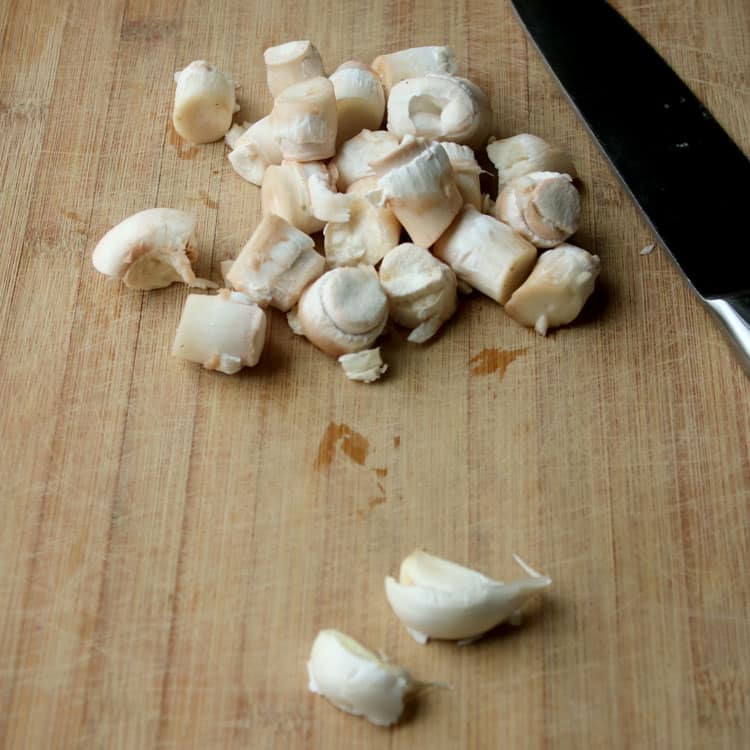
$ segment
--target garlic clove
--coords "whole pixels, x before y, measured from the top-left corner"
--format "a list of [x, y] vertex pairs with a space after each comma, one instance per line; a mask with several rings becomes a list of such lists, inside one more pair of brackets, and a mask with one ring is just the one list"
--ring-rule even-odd
[[297, 316], [304, 335], [321, 350], [335, 357], [369, 348], [383, 331], [388, 318], [388, 300], [379, 283], [374, 269], [366, 266], [336, 268], [328, 271], [303, 292], [298, 303]]
[[246, 180], [257, 185], [261, 185], [266, 170], [269, 166], [281, 164], [282, 156], [271, 125], [270, 116], [266, 116], [250, 126], [235, 140], [233, 148], [227, 157], [235, 171]]
[[270, 93], [275, 98], [290, 86], [312, 78], [324, 75], [323, 63], [319, 53], [315, 46], [308, 40], [290, 41], [264, 50], [264, 58], [267, 82]]
[[357, 352], [341, 355], [338, 359], [348, 379], [368, 383], [378, 380], [388, 369], [388, 365], [383, 362], [380, 352], [380, 348], [378, 348], [364, 350]]
[[320, 76], [290, 86], [282, 91], [276, 98], [270, 117], [270, 124], [284, 160], [291, 160], [299, 162], [319, 161], [332, 157], [335, 152], [337, 129], [337, 115], [336, 100], [333, 85], [327, 78]]
[[411, 135], [442, 141], [451, 141], [477, 148], [485, 143], [491, 126], [492, 115], [489, 100], [482, 90], [467, 79], [443, 74], [429, 74], [422, 77], [406, 79], [394, 86], [389, 95], [387, 106], [387, 129], [398, 136]]
[[93, 251], [92, 260], [94, 267], [103, 274], [122, 280], [126, 286], [135, 289], [148, 290], [166, 287], [176, 281], [181, 281], [191, 286], [205, 288], [217, 288], [213, 282], [196, 278], [190, 262], [195, 259], [195, 220], [189, 213], [169, 208], [152, 208], [133, 214], [109, 230], [100, 240]]
[[239, 110], [235, 95], [236, 85], [229, 77], [215, 66], [204, 60], [197, 60], [192, 62], [184, 69], [175, 73], [176, 91], [172, 118], [175, 130], [185, 140], [198, 144], [209, 143], [223, 138], [231, 126], [234, 113]]
[[436, 243], [433, 249], [435, 256], [447, 263], [455, 272], [458, 278], [501, 304], [505, 304], [515, 290], [528, 276], [537, 258], [536, 248], [505, 224], [490, 216], [480, 213], [472, 206], [467, 204], [451, 226]]
[[418, 642], [425, 643], [430, 638], [463, 641], [473, 640], [510, 618], [534, 595], [551, 585], [550, 579], [537, 573], [514, 555], [516, 562], [529, 574], [529, 578], [507, 584], [490, 579], [476, 571], [418, 550], [402, 561], [399, 582], [389, 576], [385, 579], [386, 596], [393, 610]]
[[505, 311], [521, 325], [532, 327], [541, 335], [546, 335], [547, 330], [571, 323], [580, 313], [586, 301], [593, 291], [600, 266], [600, 258], [578, 247], [565, 243], [541, 254], [533, 270], [524, 283], [517, 288], [505, 306]]
[[569, 154], [561, 149], [551, 145], [538, 136], [523, 133], [505, 139], [497, 140], [491, 139], [486, 148], [487, 155], [493, 163], [498, 172], [498, 194], [513, 179], [534, 172], [544, 171], [565, 173], [575, 180], [578, 175]]
[[416, 695], [423, 685], [413, 679], [407, 671], [382, 659], [350, 637], [335, 629], [321, 630], [315, 639], [307, 665], [310, 691], [323, 696], [339, 709], [356, 716], [363, 716], [371, 723], [382, 726], [390, 726], [398, 721], [403, 712], [405, 703]]
[[219, 371], [226, 374], [234, 374], [244, 367], [253, 367], [258, 363], [264, 346], [266, 329], [266, 317], [263, 311], [243, 294], [223, 289], [216, 295], [188, 295], [174, 341], [172, 355], [178, 358], [201, 364], [207, 369]]
[[309, 178], [317, 173], [327, 181], [329, 177], [325, 164], [318, 162], [299, 163], [295, 162], [284, 162], [279, 165], [269, 165], [265, 171], [261, 187], [261, 209], [264, 216], [274, 214], [280, 216], [302, 232], [313, 234], [323, 229], [325, 222], [314, 215], [309, 186]]
[[244, 293], [255, 303], [262, 306], [270, 305], [284, 312], [290, 309], [297, 301], [304, 288], [323, 273], [325, 263], [323, 257], [315, 251], [313, 239], [295, 228], [281, 217], [271, 214], [264, 217], [227, 273], [227, 279], [234, 289]]
[[454, 173], [455, 182], [465, 204], [469, 203], [479, 210], [483, 210], [484, 200], [480, 186], [480, 175], [483, 171], [476, 160], [474, 152], [469, 146], [462, 145], [446, 141], [441, 144], [447, 155]]
[[538, 248], [550, 248], [563, 242], [578, 230], [581, 208], [579, 195], [569, 175], [555, 172], [534, 172], [510, 181], [499, 195], [495, 209], [496, 218], [510, 225], [514, 230]]
[[395, 321], [413, 330], [408, 340], [417, 343], [423, 343], [436, 333], [442, 324], [455, 313], [457, 296], [455, 274], [448, 266], [435, 258], [428, 250], [410, 243], [404, 243], [387, 253], [382, 262], [379, 273], [380, 282], [389, 299], [390, 314]]
[[348, 61], [341, 64], [329, 78], [334, 88], [337, 107], [337, 134], [336, 143], [337, 147], [358, 134], [364, 129], [375, 130], [381, 126], [385, 112], [385, 96], [380, 78], [370, 66], [356, 61]]
[[423, 76], [430, 73], [454, 75], [457, 70], [454, 53], [451, 49], [445, 46], [423, 46], [399, 51], [379, 56], [373, 61], [372, 66], [382, 80], [386, 95], [390, 94], [392, 87], [405, 79]]
[[342, 144], [329, 164], [337, 169], [337, 186], [340, 191], [348, 190], [349, 186], [360, 179], [376, 175], [369, 163], [381, 159], [399, 147], [399, 139], [394, 135], [386, 131], [380, 130], [373, 131], [365, 129]]
[[445, 151], [439, 143], [428, 143], [423, 139], [406, 136], [398, 148], [383, 158], [370, 163], [378, 178], [377, 198], [379, 205], [386, 205], [392, 210], [415, 244], [428, 248], [443, 234], [463, 205], [463, 200], [456, 186], [451, 166]]

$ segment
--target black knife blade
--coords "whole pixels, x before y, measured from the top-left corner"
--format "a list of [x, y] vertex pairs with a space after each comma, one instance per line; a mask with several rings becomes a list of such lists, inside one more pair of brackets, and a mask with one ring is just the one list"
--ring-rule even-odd
[[750, 209], [750, 162], [697, 97], [637, 31], [605, 0], [577, 0], [571, 3], [546, 0], [510, 0], [518, 16], [551, 71], [660, 240], [695, 291], [721, 321], [746, 372], [750, 375], [750, 247], [738, 229]]

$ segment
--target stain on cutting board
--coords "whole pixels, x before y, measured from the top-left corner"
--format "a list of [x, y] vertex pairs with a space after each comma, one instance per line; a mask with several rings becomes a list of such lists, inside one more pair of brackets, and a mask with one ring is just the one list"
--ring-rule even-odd
[[181, 138], [174, 128], [171, 118], [167, 124], [167, 135], [169, 144], [175, 147], [178, 158], [188, 160], [195, 158], [198, 153], [198, 147], [189, 144]]
[[351, 460], [360, 465], [364, 465], [369, 451], [369, 442], [365, 437], [354, 431], [349, 425], [330, 422], [320, 442], [317, 457], [314, 465], [316, 469], [321, 469], [330, 465], [338, 449]]
[[510, 350], [505, 350], [497, 348], [485, 348], [469, 360], [469, 365], [471, 366], [470, 373], [473, 377], [483, 376], [497, 373], [499, 380], [503, 378], [509, 365], [527, 352], [527, 348], [522, 348]]

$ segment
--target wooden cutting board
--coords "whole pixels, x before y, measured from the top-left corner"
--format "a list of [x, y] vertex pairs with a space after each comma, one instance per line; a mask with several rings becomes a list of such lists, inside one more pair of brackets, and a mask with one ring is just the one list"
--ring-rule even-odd
[[[719, 334], [663, 252], [638, 253], [655, 240], [543, 67], [505, 2], [413, 0], [261, 2], [8, 0], [0, 5], [0, 181], [0, 337], [3, 441], [0, 445], [0, 748], [462, 748], [747, 747], [750, 735], [748, 585], [750, 387]], [[390, 333], [382, 346], [391, 369], [373, 386], [347, 382], [337, 364], [291, 333], [282, 315], [270, 315], [270, 336], [260, 367], [230, 378], [173, 360], [168, 353], [187, 291], [183, 286], [142, 294], [108, 281], [91, 267], [91, 249], [104, 231], [138, 209], [165, 205], [194, 212], [201, 241], [197, 272], [219, 280], [219, 261], [236, 255], [259, 219], [259, 191], [232, 173], [222, 144], [192, 148], [169, 129], [173, 72], [194, 58], [210, 58], [242, 83], [243, 116], [254, 121], [269, 109], [261, 50], [295, 37], [313, 39], [330, 69], [345, 60], [421, 44], [450, 43], [464, 72], [491, 95], [497, 134], [531, 131], [569, 148], [583, 178], [584, 218], [577, 242], [602, 256], [602, 279], [579, 324], [543, 338], [517, 326], [491, 300], [471, 296], [439, 339], [424, 347], [407, 345], [403, 330]], [[517, 628], [503, 628], [471, 647], [414, 643], [384, 601], [383, 580], [416, 545], [503, 579], [519, 575], [510, 558], [514, 551], [554, 579], [554, 587]], [[621, 0], [615, 3], [685, 78], [746, 152], [750, 150], [750, 5], [736, 0]], [[338, 627], [426, 679], [454, 685], [425, 695], [406, 724], [387, 731], [342, 713], [306, 690], [305, 661], [317, 630]], [[720, 177], [696, 190], [723, 190]], [[747, 248], [738, 220], [738, 253]]]

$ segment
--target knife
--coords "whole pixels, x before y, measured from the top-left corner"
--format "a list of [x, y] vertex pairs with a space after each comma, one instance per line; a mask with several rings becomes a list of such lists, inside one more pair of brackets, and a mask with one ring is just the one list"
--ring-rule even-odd
[[696, 96], [638, 32], [605, 0], [510, 0], [519, 19], [572, 104], [660, 240], [692, 288], [723, 328], [745, 373], [750, 377], [750, 246], [737, 230], [750, 210], [750, 162]]

